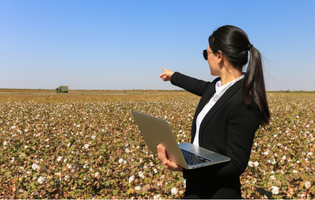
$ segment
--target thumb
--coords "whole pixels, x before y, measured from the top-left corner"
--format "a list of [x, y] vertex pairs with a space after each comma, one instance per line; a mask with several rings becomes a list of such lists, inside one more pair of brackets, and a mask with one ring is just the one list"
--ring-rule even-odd
[[169, 71], [167, 69], [163, 68], [162, 69], [164, 72], [158, 76], [161, 78], [164, 76], [167, 76], [166, 72]]
[[178, 169], [178, 165], [168, 160], [163, 163], [164, 165], [164, 167], [165, 165], [167, 169], [176, 170]]

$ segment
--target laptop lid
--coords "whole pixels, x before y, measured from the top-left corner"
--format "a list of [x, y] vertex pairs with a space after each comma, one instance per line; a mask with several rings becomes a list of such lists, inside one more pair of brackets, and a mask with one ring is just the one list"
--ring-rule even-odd
[[169, 123], [165, 120], [148, 115], [138, 112], [131, 110], [132, 113], [137, 123], [141, 133], [149, 149], [157, 155], [157, 147], [159, 144], [163, 144], [167, 151], [168, 158], [177, 164], [187, 169], [188, 167], [179, 147], [175, 137], [172, 131]]
[[[166, 149], [168, 158], [173, 162], [187, 169], [191, 169], [220, 163], [230, 161], [230, 158], [212, 151], [203, 148], [189, 143], [184, 143], [178, 144], [170, 126], [170, 125], [166, 120], [158, 118], [132, 110], [132, 113], [137, 123], [141, 133], [150, 150], [156, 154], [157, 154], [157, 146], [162, 143]], [[212, 162], [209, 162], [192, 165], [188, 165], [182, 153], [181, 149], [202, 157], [207, 159]]]

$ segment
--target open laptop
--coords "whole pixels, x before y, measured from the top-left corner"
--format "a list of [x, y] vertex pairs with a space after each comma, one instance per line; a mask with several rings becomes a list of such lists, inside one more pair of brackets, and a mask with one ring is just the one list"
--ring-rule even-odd
[[192, 169], [216, 164], [230, 161], [230, 158], [225, 156], [192, 144], [190, 143], [184, 143], [178, 144], [169, 124], [166, 120], [158, 118], [145, 114], [132, 110], [132, 113], [143, 137], [150, 150], [156, 154], [157, 154], [157, 146], [162, 143], [166, 149], [168, 158], [174, 162], [178, 165], [186, 169]]

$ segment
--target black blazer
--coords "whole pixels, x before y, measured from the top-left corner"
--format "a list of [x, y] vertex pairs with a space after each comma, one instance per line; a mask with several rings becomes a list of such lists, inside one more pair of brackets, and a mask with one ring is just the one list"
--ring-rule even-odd
[[[196, 179], [200, 181], [204, 180], [215, 179], [218, 184], [219, 179], [226, 181], [231, 177], [236, 177], [239, 181], [239, 177], [245, 170], [248, 163], [255, 133], [261, 122], [261, 114], [259, 108], [250, 96], [250, 105], [245, 105], [242, 96], [241, 80], [233, 84], [220, 98], [207, 114], [200, 125], [199, 140], [199, 145], [204, 148], [227, 156], [231, 158], [230, 162], [210, 166], [191, 170], [183, 170], [184, 178], [188, 179]], [[200, 80], [175, 72], [171, 78], [171, 83], [201, 97], [199, 104], [195, 113], [191, 129], [191, 144], [195, 136], [196, 126], [196, 118], [206, 104], [215, 93], [215, 83], [221, 79], [219, 77], [212, 82], [207, 82]]]

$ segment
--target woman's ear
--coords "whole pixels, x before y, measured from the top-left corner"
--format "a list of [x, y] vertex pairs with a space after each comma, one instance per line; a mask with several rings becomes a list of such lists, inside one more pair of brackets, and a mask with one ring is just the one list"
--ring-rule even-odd
[[219, 49], [217, 52], [218, 57], [221, 57], [222, 53], [221, 49], [220, 51]]
[[218, 50], [217, 53], [218, 64], [219, 62], [220, 64], [223, 60], [224, 58], [222, 52], [222, 51]]

